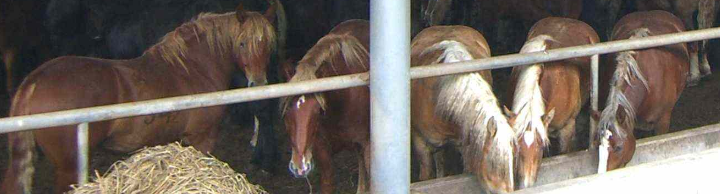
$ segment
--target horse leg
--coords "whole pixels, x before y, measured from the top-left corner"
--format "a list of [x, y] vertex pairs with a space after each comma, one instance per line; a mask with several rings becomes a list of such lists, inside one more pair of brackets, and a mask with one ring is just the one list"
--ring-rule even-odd
[[275, 136], [274, 123], [275, 108], [269, 108], [277, 106], [277, 99], [272, 99], [255, 103], [262, 103], [264, 108], [252, 108], [255, 114], [255, 118], [258, 126], [257, 133], [256, 145], [253, 151], [253, 157], [251, 161], [254, 165], [259, 165], [263, 171], [273, 173], [276, 165], [274, 165], [277, 160], [277, 145]]
[[6, 90], [7, 90], [10, 97], [12, 98], [13, 92], [15, 86], [14, 79], [14, 74], [12, 66], [15, 61], [15, 58], [16, 54], [14, 50], [10, 49], [7, 49], [2, 51], [2, 58], [5, 65], [6, 75]]
[[313, 150], [315, 154], [313, 154], [317, 156], [317, 160], [316, 160], [321, 171], [320, 172], [321, 177], [320, 179], [321, 187], [320, 189], [322, 194], [329, 194], [333, 193], [334, 189], [333, 180], [334, 170], [332, 165], [331, 150], [330, 144], [320, 139], [318, 139]]
[[565, 125], [559, 132], [559, 145], [560, 151], [559, 149], [559, 154], [563, 154], [571, 152], [575, 147], [574, 136], [575, 138], [575, 129], [576, 131], [575, 124], [575, 119], [570, 119], [568, 124]]
[[358, 194], [369, 193], [370, 186], [371, 174], [369, 173], [371, 164], [371, 147], [368, 141], [368, 144], [362, 146], [362, 150], [360, 151], [359, 160], [359, 166], [358, 187], [357, 192]]
[[416, 154], [419, 159], [420, 165], [419, 181], [428, 180], [432, 178], [431, 172], [432, 174], [432, 165], [433, 159], [431, 155], [435, 148], [428, 144], [422, 136], [413, 130], [412, 131], [412, 143]]
[[660, 119], [657, 124], [656, 127], [655, 135], [660, 135], [664, 134], [669, 133], [670, 129], [670, 122], [671, 118], [672, 108], [664, 114]]
[[[63, 193], [71, 189], [70, 185], [77, 184], [79, 175], [77, 163], [78, 158], [77, 141], [77, 132], [74, 125], [73, 127], [59, 127], [35, 132], [37, 144], [41, 147], [44, 154], [53, 165], [55, 169], [55, 180], [54, 189], [55, 193]], [[89, 145], [90, 149], [99, 143], [99, 139], [91, 138]]]
[[[698, 29], [705, 29], [712, 28], [715, 21], [717, 8], [715, 0], [701, 0], [699, 3], [699, 7], [697, 19], [698, 23]], [[704, 77], [710, 75], [711, 71], [709, 63], [707, 57], [707, 46], [708, 40], [702, 40], [699, 50], [702, 56], [701, 60], [700, 67], [701, 76]]]
[[[690, 57], [690, 74], [687, 80], [687, 86], [694, 86], [698, 84], [700, 80], [699, 60], [698, 56], [699, 48], [699, 42], [691, 42], [687, 44]], [[694, 22], [691, 13], [690, 15], [684, 14], [680, 14], [681, 17], [686, 27], [690, 30], [694, 30], [694, 25], [693, 27]]]
[[439, 148], [441, 149], [437, 149], [433, 154], [433, 158], [434, 158], [436, 177], [434, 178], [440, 178], [445, 176], [445, 172], [444, 168], [445, 162], [445, 151], [443, 148]]

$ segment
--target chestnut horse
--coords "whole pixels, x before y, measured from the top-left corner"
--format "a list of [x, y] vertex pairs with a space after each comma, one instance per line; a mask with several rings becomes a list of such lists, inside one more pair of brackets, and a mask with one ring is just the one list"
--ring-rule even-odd
[[[575, 120], [581, 109], [587, 101], [591, 89], [590, 70], [590, 57], [583, 57], [545, 63], [514, 67], [511, 76], [507, 97], [512, 99], [506, 101], [517, 116], [513, 126], [518, 138], [518, 152], [517, 184], [520, 189], [528, 187], [534, 184], [543, 154], [543, 149], [549, 145], [549, 134], [559, 139], [559, 153], [569, 153], [575, 146]], [[528, 40], [521, 50], [521, 53], [537, 52], [552, 49], [598, 43], [600, 38], [591, 27], [583, 22], [574, 19], [553, 17], [542, 19], [532, 27], [528, 36]]]
[[[714, 0], [635, 0], [638, 10], [646, 11], [653, 10], [663, 10], [668, 11], [674, 14], [682, 20], [687, 30], [703, 29], [712, 28], [714, 24], [719, 4]], [[690, 56], [690, 75], [687, 82], [689, 86], [697, 85], [701, 78], [711, 74], [711, 69], [707, 57], [707, 46], [708, 40], [688, 43]]]
[[[290, 140], [292, 155], [288, 168], [295, 177], [307, 177], [317, 162], [320, 169], [321, 193], [329, 194], [333, 192], [333, 168], [331, 160], [333, 154], [343, 150], [351, 150], [359, 152], [359, 168], [358, 193], [363, 193], [369, 190], [370, 149], [369, 104], [370, 100], [368, 87], [355, 87], [347, 89], [287, 97], [282, 100], [282, 106], [285, 124]], [[329, 34], [319, 40], [298, 63], [295, 73], [287, 71], [290, 82], [296, 82], [333, 76], [366, 72], [369, 70], [369, 23], [365, 20], [349, 20], [338, 25], [331, 30]]]
[[[609, 89], [601, 94], [608, 93], [605, 107], [601, 114], [595, 111], [592, 115], [594, 120], [598, 122], [598, 134], [593, 143], [603, 142], [599, 150], [608, 154], [606, 159], [601, 158], [601, 164], [607, 161], [607, 171], [625, 166], [633, 156], [635, 149], [635, 137], [633, 133], [634, 129], [655, 130], [655, 134], [663, 134], [668, 132], [672, 111], [686, 83], [686, 77], [689, 70], [689, 56], [686, 44], [675, 44], [662, 47], [616, 53], [605, 60], [608, 64], [602, 65], [601, 68], [608, 68], [614, 72], [611, 76], [607, 75], [601, 76], [601, 80], [609, 80]], [[681, 20], [668, 12], [662, 11], [650, 11], [648, 12], [636, 12], [625, 16], [615, 25], [612, 36], [612, 40], [632, 39], [650, 36], [681, 32], [686, 30]]]
[[[150, 48], [140, 57], [128, 60], [112, 60], [82, 57], [61, 57], [47, 62], [30, 74], [20, 86], [11, 106], [10, 115], [17, 116], [153, 99], [167, 97], [210, 92], [228, 89], [233, 71], [243, 70], [251, 81], [263, 86], [266, 82], [266, 67], [275, 44], [275, 30], [270, 21], [274, 16], [274, 6], [264, 14], [245, 11], [239, 6], [236, 12], [221, 14], [201, 14], [193, 21], [184, 24], [165, 36], [161, 42]], [[102, 142], [102, 147], [119, 152], [129, 152], [145, 146], [152, 146], [179, 140], [207, 153], [213, 149], [224, 112], [224, 105], [190, 110], [90, 123], [89, 147], [92, 151]], [[55, 191], [59, 193], [70, 189], [69, 185], [76, 183], [79, 172], [75, 163], [77, 159], [76, 126], [62, 126], [33, 131], [10, 133], [8, 137], [11, 161], [4, 177], [1, 193], [30, 193], [32, 184], [33, 162], [36, 141], [55, 168]]]
[[[514, 173], [515, 143], [514, 132], [511, 126], [512, 118], [508, 119], [503, 113], [492, 90], [492, 80], [490, 70], [485, 71], [412, 80], [412, 120], [411, 118], [413, 144], [415, 152], [420, 160], [420, 181], [431, 178], [433, 155], [439, 147], [451, 142], [461, 147], [465, 171], [476, 175], [480, 185], [492, 192], [506, 192], [513, 191], [514, 183]], [[434, 26], [421, 31], [411, 42], [411, 59], [413, 66], [419, 66], [463, 61], [490, 57], [490, 51], [485, 39], [477, 30], [463, 26]], [[435, 160], [439, 176], [443, 176], [440, 162]]]

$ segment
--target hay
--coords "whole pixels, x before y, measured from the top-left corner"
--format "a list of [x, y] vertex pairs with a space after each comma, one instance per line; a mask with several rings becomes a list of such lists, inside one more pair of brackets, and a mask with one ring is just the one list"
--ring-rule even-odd
[[191, 147], [183, 147], [178, 142], [163, 146], [159, 146], [143, 149], [124, 161], [118, 161], [111, 167], [109, 173], [102, 178], [96, 170], [96, 180], [78, 187], [74, 186], [70, 194], [82, 194], [99, 193], [104, 194], [119, 193], [246, 193], [250, 194], [267, 193], [259, 186], [253, 185], [247, 181], [244, 175], [234, 171], [225, 163], [213, 157], [209, 157]]

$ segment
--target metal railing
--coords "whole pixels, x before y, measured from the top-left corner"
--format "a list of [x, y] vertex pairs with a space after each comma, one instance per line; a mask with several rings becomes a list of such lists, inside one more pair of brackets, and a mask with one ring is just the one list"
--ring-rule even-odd
[[[4, 118], [0, 119], [0, 133], [4, 133], [51, 127], [71, 125], [138, 116], [213, 106], [244, 102], [295, 95], [341, 89], [369, 85], [369, 73], [361, 73], [292, 83], [286, 83], [257, 87], [158, 99], [61, 111], [46, 113]], [[529, 53], [507, 55], [489, 58], [454, 63], [415, 67], [411, 68], [409, 74], [412, 79], [470, 72], [561, 60], [565, 59], [661, 46], [672, 44], [718, 38], [720, 37], [720, 28], [708, 29], [654, 36], [629, 40], [622, 40]]]

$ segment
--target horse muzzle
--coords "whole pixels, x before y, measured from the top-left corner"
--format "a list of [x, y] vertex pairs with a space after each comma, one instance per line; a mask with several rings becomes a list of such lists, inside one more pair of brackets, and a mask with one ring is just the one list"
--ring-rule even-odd
[[289, 170], [294, 176], [296, 178], [306, 178], [314, 168], [314, 163], [310, 160], [312, 159], [306, 159], [304, 156], [302, 162], [299, 166], [292, 161], [289, 162], [289, 167], [288, 165]]

